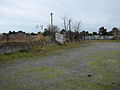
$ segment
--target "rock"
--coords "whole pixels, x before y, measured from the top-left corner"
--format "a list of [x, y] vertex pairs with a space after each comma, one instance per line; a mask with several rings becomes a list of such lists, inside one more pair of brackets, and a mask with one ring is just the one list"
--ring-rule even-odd
[[92, 75], [88, 75], [88, 77], [92, 77]]

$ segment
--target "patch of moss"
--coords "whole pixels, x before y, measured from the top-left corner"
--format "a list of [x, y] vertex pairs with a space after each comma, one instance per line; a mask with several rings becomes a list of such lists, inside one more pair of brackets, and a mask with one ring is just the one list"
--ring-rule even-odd
[[58, 62], [60, 66], [67, 68], [72, 68], [77, 65], [80, 64], [80, 60], [79, 59], [75, 60], [65, 60], [63, 59]]
[[[47, 80], [55, 78], [60, 76], [64, 74], [64, 70], [59, 69], [50, 67], [40, 66], [42, 67], [40, 67], [36, 69], [34, 69], [38, 72], [39, 72], [41, 73], [36, 76], [37, 77], [43, 80]], [[34, 71], [34, 70], [33, 69], [33, 71]], [[30, 72], [31, 72], [31, 71], [30, 70]]]
[[78, 76], [76, 77], [68, 77], [68, 79], [66, 80], [54, 82], [53, 85], [56, 86], [57, 89], [74, 90], [111, 90], [115, 89], [115, 86], [113, 86], [110, 84], [99, 83], [99, 84], [95, 82], [91, 81], [93, 80], [87, 77], [86, 78], [82, 78]]
[[[95, 74], [93, 78], [93, 80], [97, 81], [98, 82], [104, 83], [108, 83], [112, 81], [116, 81], [117, 79], [115, 80], [113, 75], [115, 74], [114, 72], [115, 70], [119, 70], [120, 68], [120, 51], [114, 50], [110, 51], [111, 50], [107, 51], [104, 51], [104, 54], [103, 52], [99, 52], [91, 56], [88, 57], [91, 57], [92, 60], [91, 60], [87, 63], [88, 67], [92, 69]], [[117, 73], [118, 76], [120, 75], [120, 73]], [[116, 78], [120, 78], [120, 77], [119, 77]], [[107, 87], [106, 85], [105, 87]]]

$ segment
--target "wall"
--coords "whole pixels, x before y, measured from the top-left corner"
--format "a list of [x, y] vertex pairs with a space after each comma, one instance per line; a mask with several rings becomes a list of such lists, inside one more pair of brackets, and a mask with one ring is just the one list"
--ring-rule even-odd
[[92, 36], [85, 36], [85, 39], [90, 40], [110, 40], [114, 38], [113, 36], [103, 36], [96, 35]]
[[1, 44], [0, 47], [0, 54], [2, 54], [14, 52], [21, 50], [28, 49], [32, 47], [40, 46], [44, 46], [48, 45], [55, 44], [55, 43], [51, 41], [44, 43], [46, 42], [40, 42], [36, 41], [38, 42], [20, 42], [9, 44]]

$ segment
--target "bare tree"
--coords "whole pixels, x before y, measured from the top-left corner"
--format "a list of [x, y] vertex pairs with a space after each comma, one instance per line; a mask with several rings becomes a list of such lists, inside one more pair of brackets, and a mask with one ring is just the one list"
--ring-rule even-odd
[[64, 27], [65, 30], [68, 30], [68, 26], [69, 24], [68, 23], [69, 21], [67, 17], [63, 17]]
[[71, 30], [72, 28], [71, 29], [72, 25], [72, 19], [71, 18], [63, 17], [63, 22], [65, 23], [63, 23], [65, 31], [66, 30]]
[[75, 23], [73, 23], [73, 28], [74, 30], [79, 32], [80, 30], [81, 20], [79, 21], [75, 21]]

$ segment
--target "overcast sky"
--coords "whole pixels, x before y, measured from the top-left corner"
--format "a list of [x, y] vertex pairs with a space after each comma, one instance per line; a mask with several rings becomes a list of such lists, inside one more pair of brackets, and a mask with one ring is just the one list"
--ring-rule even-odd
[[14, 31], [22, 30], [28, 32], [39, 32], [40, 30], [35, 28], [35, 25], [40, 24], [44, 26], [44, 29], [50, 22], [50, 12], [53, 12], [54, 14], [54, 24], [59, 26], [59, 27], [63, 28], [63, 22], [62, 18], [65, 17], [69, 17], [73, 19], [74, 20], [80, 20], [82, 21], [81, 25], [81, 29], [83, 30], [87, 30], [91, 32], [94, 31], [98, 31], [99, 27], [103, 26], [109, 30], [110, 30], [114, 27], [120, 27], [120, 0], [0, 0], [0, 33], [11, 31], [16, 30]]

